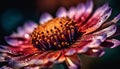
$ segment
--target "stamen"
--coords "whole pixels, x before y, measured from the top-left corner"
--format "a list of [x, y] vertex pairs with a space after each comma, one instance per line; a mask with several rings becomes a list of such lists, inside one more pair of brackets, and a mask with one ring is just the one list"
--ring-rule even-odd
[[32, 44], [37, 48], [41, 50], [47, 51], [48, 50], [57, 50], [67, 48], [74, 42], [75, 39], [76, 41], [77, 37], [76, 38], [75, 34], [79, 34], [80, 33], [76, 32], [78, 30], [74, 28], [79, 28], [76, 26], [76, 22], [75, 22], [67, 17], [63, 17], [61, 18], [56, 18], [52, 20], [50, 20], [47, 22], [43, 24], [38, 26], [33, 32], [31, 36], [32, 37], [31, 41], [32, 39]]

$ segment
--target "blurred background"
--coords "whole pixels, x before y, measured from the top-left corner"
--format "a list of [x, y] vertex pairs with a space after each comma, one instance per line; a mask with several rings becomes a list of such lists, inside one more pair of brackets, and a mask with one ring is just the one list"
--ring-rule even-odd
[[[4, 38], [4, 36], [10, 35], [11, 33], [16, 31], [17, 27], [22, 26], [26, 21], [31, 20], [37, 23], [39, 22], [39, 19], [42, 13], [47, 12], [53, 15], [54, 18], [56, 13], [56, 12], [59, 7], [61, 7], [61, 6], [66, 8], [67, 9], [71, 7], [71, 6], [75, 6], [81, 2], [86, 2], [86, 0], [0, 0], [0, 6], [1, 4], [0, 9], [0, 44], [6, 44]], [[83, 55], [80, 55], [82, 63], [83, 63], [83, 65], [82, 69], [106, 69], [104, 68], [109, 69], [107, 68], [112, 69], [120, 69], [120, 47], [118, 47], [114, 49], [106, 49], [106, 54], [103, 56], [99, 58], [94, 58]], [[113, 12], [110, 18], [111, 19], [119, 13], [120, 13], [120, 0], [93, 0], [94, 2], [94, 9], [102, 5], [107, 2], [109, 2], [109, 5], [113, 8]], [[62, 65], [60, 64], [58, 65], [56, 65], [52, 68], [54, 69], [59, 68], [61, 69], [62, 67]], [[115, 37], [118, 39], [120, 39], [120, 37]], [[120, 24], [120, 21], [117, 23]]]

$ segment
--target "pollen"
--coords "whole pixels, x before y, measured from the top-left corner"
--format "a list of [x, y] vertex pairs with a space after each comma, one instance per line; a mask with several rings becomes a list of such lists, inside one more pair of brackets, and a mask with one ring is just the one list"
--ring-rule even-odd
[[69, 44], [72, 44], [75, 39], [76, 41], [77, 36], [79, 33], [77, 29], [78, 27], [76, 26], [76, 22], [73, 20], [67, 17], [64, 17], [60, 18], [55, 18], [51, 20], [50, 20], [47, 22], [43, 24], [41, 24], [36, 28], [35, 29], [32, 33], [31, 36], [31, 40], [33, 45], [37, 48], [41, 50], [47, 51], [48, 50], [55, 50], [67, 48], [71, 45]]

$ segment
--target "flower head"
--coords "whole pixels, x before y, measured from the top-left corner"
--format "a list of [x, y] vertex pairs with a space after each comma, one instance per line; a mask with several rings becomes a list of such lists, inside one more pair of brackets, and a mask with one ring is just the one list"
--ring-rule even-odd
[[6, 37], [5, 38], [8, 44], [8, 45], [5, 46], [1, 45], [0, 48], [0, 62], [7, 62], [7, 64], [2, 67], [3, 69], [10, 68], [15, 68], [19, 69], [22, 68], [26, 68], [30, 69], [33, 68], [37, 69], [44, 68], [49, 68], [55, 64], [56, 63], [65, 63], [68, 68], [71, 69], [80, 69], [81, 65], [80, 59], [78, 56], [79, 53], [91, 56], [101, 56], [105, 53], [104, 50], [106, 48], [112, 48], [116, 47], [120, 45], [120, 41], [113, 38], [115, 36], [119, 34], [118, 27], [116, 23], [120, 18], [120, 14], [113, 19], [109, 21], [105, 21], [110, 17], [112, 10], [108, 5], [109, 4], [105, 4], [99, 8], [94, 11], [92, 11], [93, 7], [93, 1], [89, 0], [85, 4], [81, 3], [82, 4], [77, 5], [77, 7], [71, 7], [68, 11], [64, 8], [63, 7], [58, 10], [56, 14], [56, 18], [53, 18], [50, 14], [46, 13], [41, 16], [40, 20], [40, 24], [38, 25], [35, 23], [30, 21], [23, 26], [18, 28], [18, 32]]

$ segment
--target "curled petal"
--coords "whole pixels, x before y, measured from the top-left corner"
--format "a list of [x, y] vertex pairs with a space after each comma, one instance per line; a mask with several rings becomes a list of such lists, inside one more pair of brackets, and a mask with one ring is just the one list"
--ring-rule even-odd
[[64, 57], [67, 59], [65, 61], [69, 69], [81, 69], [81, 65], [79, 57], [76, 55], [72, 55], [74, 56]]
[[105, 52], [102, 47], [101, 49], [100, 46], [97, 48], [89, 48], [87, 52], [83, 53], [86, 55], [88, 55], [92, 57], [96, 57], [104, 55]]
[[115, 23], [120, 20], [120, 14], [119, 14], [111, 21]]
[[108, 40], [107, 40], [101, 44], [102, 47], [109, 48], [114, 48], [120, 45], [120, 41], [115, 39], [110, 39]]
[[49, 19], [50, 21], [53, 17], [48, 13], [43, 13], [45, 14], [42, 14], [40, 18], [39, 23], [42, 24], [48, 21]]
[[67, 12], [65, 8], [64, 7], [60, 7], [62, 8], [59, 8], [56, 14], [56, 17], [66, 17], [67, 16]]
[[52, 52], [48, 54], [46, 55], [48, 56], [46, 56], [49, 61], [54, 62], [58, 60], [56, 59], [60, 59], [58, 58], [62, 55], [61, 51], [55, 51], [57, 52]]
[[61, 55], [57, 60], [57, 62], [61, 62], [60, 63], [65, 61], [65, 58], [64, 53], [63, 51]]
[[115, 33], [112, 37], [114, 37], [120, 35], [120, 25], [117, 25], [117, 29]]

